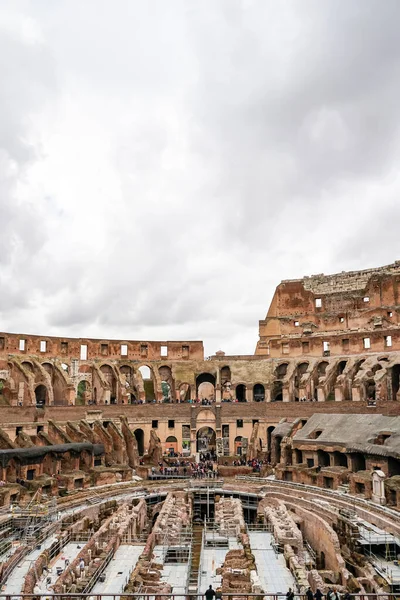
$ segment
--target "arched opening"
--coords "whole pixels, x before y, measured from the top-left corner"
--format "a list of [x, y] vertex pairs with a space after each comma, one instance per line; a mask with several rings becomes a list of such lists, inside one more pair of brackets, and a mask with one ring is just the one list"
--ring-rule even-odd
[[346, 367], [347, 363], [347, 361], [345, 360], [341, 361], [340, 361], [337, 368], [337, 375], [340, 376], [344, 371]]
[[223, 385], [227, 382], [231, 382], [231, 371], [229, 366], [223, 366], [221, 370], [221, 384]]
[[44, 385], [41, 384], [36, 387], [35, 391], [36, 405], [38, 408], [43, 407], [47, 402], [48, 398], [48, 394], [47, 389]]
[[366, 396], [367, 400], [375, 400], [376, 396], [376, 385], [374, 380], [370, 380], [366, 382], [365, 386]]
[[151, 369], [147, 365], [143, 365], [138, 369], [141, 375], [143, 382], [145, 397], [145, 401], [150, 403], [156, 401], [155, 392], [155, 388]]
[[116, 404], [117, 400], [117, 382], [116, 377], [114, 371], [112, 367], [108, 365], [102, 365], [99, 370], [102, 372], [103, 376], [107, 383], [110, 393], [110, 404]]
[[224, 366], [221, 370], [221, 375], [222, 397], [222, 401], [231, 401], [233, 398], [231, 379], [231, 371], [229, 366]]
[[265, 399], [265, 390], [264, 385], [260, 384], [255, 384], [253, 388], [253, 398], [255, 402], [263, 402]]
[[360, 453], [361, 454], [356, 454], [352, 455], [352, 470], [353, 472], [364, 471], [366, 470], [366, 460], [364, 455]]
[[283, 383], [280, 381], [275, 381], [272, 392], [271, 402], [283, 401]]
[[25, 361], [21, 363], [21, 366], [26, 370], [32, 373], [34, 373], [33, 365], [29, 362], [27, 361]]
[[400, 366], [399, 364], [395, 364], [392, 368], [392, 399], [394, 400], [398, 400], [397, 396], [399, 391], [400, 385]]
[[9, 387], [7, 385], [5, 380], [0, 379], [0, 405], [9, 405], [10, 403], [11, 391]]
[[144, 454], [144, 431], [140, 428], [139, 428], [134, 431], [134, 433], [137, 443], [139, 456], [143, 456]]
[[318, 465], [321, 467], [329, 467], [330, 465], [330, 457], [328, 452], [322, 450], [318, 450], [317, 452], [318, 458]]
[[333, 454], [334, 461], [334, 465], [336, 466], [340, 466], [348, 468], [348, 460], [346, 454], [336, 451]]
[[275, 376], [279, 379], [281, 379], [285, 377], [287, 373], [288, 365], [288, 363], [282, 363], [278, 365], [275, 372]]
[[176, 455], [178, 452], [178, 445], [177, 438], [174, 436], [168, 436], [166, 440], [165, 447], [166, 453], [172, 456]]
[[239, 456], [242, 456], [242, 436], [237, 436], [234, 441], [235, 450], [235, 454]]
[[201, 428], [197, 431], [196, 438], [196, 446], [197, 452], [214, 452], [216, 447], [216, 436], [215, 431], [210, 427], [206, 426]]
[[196, 377], [196, 397], [200, 399], [200, 400], [213, 401], [215, 397], [215, 376], [209, 373], [202, 373]]
[[167, 366], [163, 366], [159, 368], [159, 373], [161, 381], [161, 387], [163, 395], [163, 402], [170, 402], [175, 400], [175, 395], [174, 380], [173, 380], [171, 368]]
[[326, 368], [327, 368], [329, 364], [327, 361], [323, 361], [319, 363], [317, 369], [318, 378], [324, 377], [326, 373]]
[[187, 383], [182, 383], [179, 387], [179, 392], [180, 402], [189, 402], [191, 399], [191, 392], [190, 385]]
[[77, 391], [76, 402], [77, 405], [82, 405], [86, 404], [90, 397], [90, 387], [87, 381], [83, 380], [81, 381], [80, 381], [77, 387]]
[[236, 386], [236, 398], [238, 402], [246, 402], [246, 387], [244, 384], [240, 384]]

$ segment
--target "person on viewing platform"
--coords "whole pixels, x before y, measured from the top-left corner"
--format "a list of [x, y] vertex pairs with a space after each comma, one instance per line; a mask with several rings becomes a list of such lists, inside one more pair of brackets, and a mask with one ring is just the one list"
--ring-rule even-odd
[[288, 592], [286, 594], [286, 600], [294, 600], [294, 593], [292, 589], [293, 588], [289, 588]]
[[216, 595], [215, 591], [213, 589], [211, 583], [205, 593], [206, 600], [213, 600], [213, 599]]
[[306, 591], [306, 596], [307, 600], [314, 600], [314, 595], [310, 587], [308, 587], [308, 589]]
[[314, 595], [315, 600], [322, 600], [323, 596], [323, 595], [320, 589], [318, 587]]
[[330, 597], [330, 600], [341, 600], [341, 597], [339, 593], [335, 587], [334, 587]]

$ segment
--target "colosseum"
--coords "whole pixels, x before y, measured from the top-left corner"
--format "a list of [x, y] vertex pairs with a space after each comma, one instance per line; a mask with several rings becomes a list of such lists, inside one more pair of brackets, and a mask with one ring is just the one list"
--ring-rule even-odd
[[209, 584], [225, 598], [239, 594], [276, 597], [292, 588], [296, 594], [336, 591], [386, 598], [400, 590], [400, 261], [380, 268], [282, 281], [277, 287], [266, 316], [259, 323], [259, 335], [254, 354], [229, 356], [222, 351], [205, 358], [202, 341], [142, 341], [54, 337], [0, 332], [0, 400], [2, 421], [0, 431], [0, 574], [2, 593], [12, 598], [27, 594], [46, 597], [53, 594], [160, 597], [203, 595]]

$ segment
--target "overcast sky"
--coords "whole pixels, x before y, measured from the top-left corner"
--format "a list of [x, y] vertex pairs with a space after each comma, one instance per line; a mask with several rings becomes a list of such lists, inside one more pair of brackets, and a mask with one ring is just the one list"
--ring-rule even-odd
[[253, 353], [258, 337], [258, 320], [264, 318], [275, 288], [282, 279], [379, 266], [400, 259], [400, 2], [396, 0], [117, 0], [4, 0], [0, 1], [0, 329], [7, 331], [83, 337], [169, 340], [204, 339], [207, 355], [221, 349], [229, 353]]

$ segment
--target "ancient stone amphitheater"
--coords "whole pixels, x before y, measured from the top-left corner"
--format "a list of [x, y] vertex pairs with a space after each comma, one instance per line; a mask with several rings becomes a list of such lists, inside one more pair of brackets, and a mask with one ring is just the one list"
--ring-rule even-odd
[[[309, 588], [327, 593], [330, 587], [356, 595], [400, 594], [400, 262], [385, 267], [330, 276], [320, 275], [280, 283], [265, 318], [259, 322], [259, 338], [254, 355], [227, 356], [221, 351], [205, 359], [202, 341], [150, 341], [75, 339], [0, 332], [0, 470], [0, 575], [3, 593], [8, 597], [66, 595], [164, 597], [202, 595], [210, 584], [225, 597], [284, 595], [290, 587], [300, 595]], [[193, 479], [191, 466], [204, 457], [216, 457], [210, 476]]]

